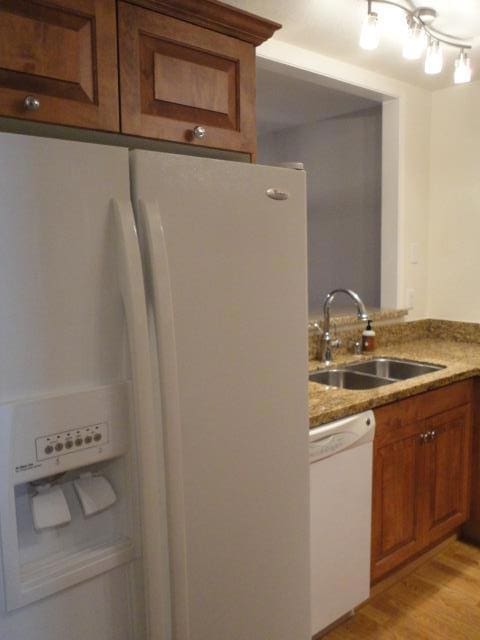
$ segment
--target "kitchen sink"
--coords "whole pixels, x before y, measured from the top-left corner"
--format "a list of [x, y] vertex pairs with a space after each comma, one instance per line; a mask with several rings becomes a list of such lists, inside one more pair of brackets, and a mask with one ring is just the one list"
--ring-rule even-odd
[[308, 374], [310, 381], [326, 385], [353, 390], [362, 390], [375, 388], [440, 370], [446, 367], [441, 365], [391, 358], [376, 358], [365, 361], [346, 365], [336, 369], [326, 369]]
[[374, 375], [358, 373], [344, 369], [330, 369], [309, 374], [309, 381], [352, 390], [357, 390], [370, 389], [392, 383], [393, 381]]
[[374, 359], [345, 366], [345, 370], [354, 372], [365, 373], [383, 378], [398, 380], [404, 380], [421, 375], [439, 370], [444, 368], [443, 366], [406, 360], [390, 358], [374, 358]]

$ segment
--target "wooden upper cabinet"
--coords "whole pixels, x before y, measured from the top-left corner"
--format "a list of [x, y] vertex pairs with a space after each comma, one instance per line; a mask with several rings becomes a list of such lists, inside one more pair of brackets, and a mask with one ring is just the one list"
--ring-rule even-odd
[[253, 44], [195, 24], [124, 2], [119, 2], [119, 41], [122, 132], [142, 136], [254, 154], [256, 143], [255, 114], [255, 49]]
[[[256, 144], [255, 111], [255, 47], [271, 36], [281, 25], [213, 0], [37, 0], [0, 0], [0, 115], [28, 120], [116, 132], [246, 153], [254, 157]], [[120, 56], [120, 96], [117, 50]]]
[[[44, 122], [115, 131], [119, 130], [116, 28], [116, 13], [115, 0], [0, 0], [0, 115]], [[26, 96], [31, 96], [35, 99], [25, 102]]]

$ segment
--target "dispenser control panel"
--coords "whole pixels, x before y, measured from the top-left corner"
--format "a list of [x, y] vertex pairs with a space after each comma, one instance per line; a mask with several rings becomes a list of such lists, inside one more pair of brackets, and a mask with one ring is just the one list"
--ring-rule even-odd
[[9, 478], [0, 479], [0, 485], [3, 481], [15, 485], [43, 478], [123, 455], [128, 451], [131, 428], [130, 399], [131, 393], [130, 382], [123, 382], [86, 391], [75, 392], [57, 396], [50, 396], [0, 405], [0, 430], [4, 435], [5, 446], [0, 447], [0, 471], [9, 469]]
[[[131, 447], [134, 441], [134, 432], [131, 382], [123, 381], [91, 388], [24, 398], [0, 404], [0, 621], [4, 611], [10, 612], [99, 575], [133, 559], [136, 553], [137, 492], [136, 477], [131, 470]], [[1, 621], [0, 638], [4, 638]]]
[[51, 434], [37, 438], [35, 442], [36, 446], [36, 454], [37, 460], [45, 460], [49, 458], [65, 455], [76, 452], [80, 450], [107, 444], [109, 440], [108, 435], [108, 423], [101, 423], [73, 429], [59, 433]]

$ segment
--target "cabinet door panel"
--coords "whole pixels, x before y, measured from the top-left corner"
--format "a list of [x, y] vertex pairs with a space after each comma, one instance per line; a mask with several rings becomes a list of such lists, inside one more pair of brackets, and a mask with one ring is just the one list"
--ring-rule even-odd
[[[251, 45], [198, 26], [125, 3], [119, 2], [120, 67], [122, 131], [126, 133], [211, 147], [255, 153], [255, 124], [254, 49]], [[196, 138], [193, 133], [196, 126], [206, 127], [205, 138]]]
[[422, 470], [421, 449], [418, 434], [392, 443], [379, 448], [375, 451], [373, 493], [373, 520], [372, 579], [377, 580], [417, 552], [422, 543], [418, 507], [418, 492], [422, 490], [421, 474]]
[[[31, 120], [109, 130], [119, 129], [115, 4], [115, 0], [55, 0], [47, 2], [40, 0], [0, 0], [0, 115], [12, 116]], [[40, 101], [40, 108], [35, 111], [26, 110], [23, 99], [30, 93]]]
[[139, 39], [142, 77], [149, 80], [141, 82], [142, 94], [142, 113], [161, 118], [165, 117], [235, 130], [238, 126], [237, 105], [238, 98], [236, 82], [236, 66], [233, 61], [193, 50], [186, 45], [179, 46], [142, 34]]
[[432, 542], [447, 534], [465, 521], [468, 517], [469, 501], [470, 455], [471, 421], [471, 409], [470, 404], [431, 418], [427, 422], [427, 429], [434, 435], [426, 447], [427, 454], [426, 463], [430, 491], [426, 507], [426, 525], [428, 542]]

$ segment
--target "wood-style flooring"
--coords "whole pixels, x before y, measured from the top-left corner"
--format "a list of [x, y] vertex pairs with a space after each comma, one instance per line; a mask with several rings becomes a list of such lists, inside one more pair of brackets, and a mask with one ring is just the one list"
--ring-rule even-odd
[[323, 640], [480, 640], [480, 549], [462, 542], [455, 540], [442, 551], [395, 584], [371, 599], [368, 603], [358, 609], [355, 616], [323, 636]]

